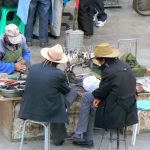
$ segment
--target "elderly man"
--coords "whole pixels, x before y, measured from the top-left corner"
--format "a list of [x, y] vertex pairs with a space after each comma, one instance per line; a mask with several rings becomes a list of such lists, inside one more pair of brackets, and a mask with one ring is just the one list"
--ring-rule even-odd
[[[95, 120], [95, 126], [100, 128], [115, 129], [120, 128], [134, 124], [138, 122], [137, 116], [136, 97], [136, 81], [134, 76], [129, 66], [124, 62], [118, 59], [119, 54], [119, 50], [112, 48], [108, 43], [102, 43], [104, 44], [97, 45], [94, 52], [96, 61], [100, 65], [101, 75], [101, 81], [99, 87], [91, 93], [89, 92], [85, 93], [82, 98], [82, 102], [79, 121], [75, 133], [71, 136], [74, 138], [79, 138], [79, 140], [73, 140], [73, 144], [88, 148], [93, 147], [93, 134], [94, 118]], [[95, 109], [96, 111], [96, 118], [95, 115]]]
[[19, 28], [14, 24], [10, 24], [6, 26], [5, 33], [1, 38], [0, 36], [0, 73], [4, 73], [11, 74], [15, 72], [16, 71], [21, 72], [25, 72], [23, 71], [27, 70], [27, 64], [30, 63], [30, 52], [28, 47], [27, 47], [25, 38], [21, 33], [20, 35]]
[[41, 55], [44, 57], [45, 61], [41, 63], [31, 66], [26, 83], [26, 86], [22, 101], [21, 102], [21, 106], [20, 110], [19, 117], [23, 119], [30, 119], [36, 121], [46, 122], [50, 122], [51, 124], [51, 137], [53, 141], [53, 143], [57, 146], [62, 145], [64, 141], [64, 139], [67, 135], [66, 132], [65, 123], [68, 121], [67, 116], [66, 107], [67, 107], [71, 104], [71, 100], [73, 96], [72, 93], [74, 93], [70, 88], [68, 84], [67, 78], [64, 72], [56, 67], [58, 66], [56, 65], [66, 63], [68, 60], [67, 56], [64, 54], [61, 45], [58, 44], [50, 48], [43, 48], [41, 51]]

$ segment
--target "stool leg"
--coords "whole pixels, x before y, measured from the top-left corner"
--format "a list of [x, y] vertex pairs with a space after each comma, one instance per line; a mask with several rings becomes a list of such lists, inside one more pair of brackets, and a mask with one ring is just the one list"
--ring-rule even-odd
[[25, 31], [25, 27], [24, 23], [20, 20], [19, 28], [21, 33], [24, 34]]
[[129, 149], [128, 148], [127, 143], [127, 127], [125, 125], [124, 132], [124, 138], [125, 146], [125, 150]]
[[45, 127], [44, 125], [45, 131], [45, 148], [44, 149], [46, 150], [50, 150], [50, 124], [48, 123]]
[[1, 10], [2, 14], [1, 15], [0, 28], [0, 35], [2, 35], [5, 31], [6, 22], [7, 16], [7, 12], [8, 14], [7, 10], [6, 10], [2, 8]]
[[118, 132], [120, 132], [118, 128], [117, 130], [117, 149], [119, 149], [119, 139], [120, 133]]
[[138, 122], [137, 124], [133, 125], [132, 137], [131, 144], [133, 147], [135, 144], [136, 138], [138, 127]]
[[105, 129], [102, 129], [102, 136], [99, 146], [99, 150], [101, 149], [103, 138], [104, 140]]
[[26, 125], [28, 121], [27, 119], [24, 123], [23, 128], [21, 139], [20, 147], [19, 150], [23, 150], [23, 145], [25, 132]]
[[112, 146], [112, 130], [110, 128], [110, 135], [109, 146], [109, 150], [111, 150]]
[[139, 133], [140, 125], [140, 121], [139, 117], [140, 119], [140, 114], [141, 110], [139, 110], [138, 113], [138, 117], [139, 123], [138, 123], [134, 125], [133, 124], [132, 135], [131, 145], [134, 146], [135, 146], [136, 138], [138, 131]]
[[138, 126], [137, 133], [138, 135], [140, 130], [140, 126], [141, 114], [140, 116], [141, 110], [139, 110], [138, 113], [138, 119], [139, 121]]

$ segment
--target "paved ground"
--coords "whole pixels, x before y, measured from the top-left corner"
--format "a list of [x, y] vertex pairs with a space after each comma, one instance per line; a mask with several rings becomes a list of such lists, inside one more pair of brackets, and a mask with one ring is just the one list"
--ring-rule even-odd
[[[91, 39], [87, 39], [84, 41], [84, 45], [88, 46], [89, 45], [94, 45], [98, 44], [102, 42], [108, 42], [116, 47], [117, 47], [117, 41], [120, 39], [127, 39], [136, 38], [138, 42], [137, 47], [137, 52], [138, 50], [137, 57], [138, 61], [142, 64], [147, 66], [149, 69], [150, 67], [149, 59], [150, 55], [149, 51], [150, 47], [149, 39], [150, 31], [150, 26], [149, 21], [150, 17], [144, 17], [139, 15], [133, 10], [132, 5], [132, 0], [119, 0], [122, 7], [123, 8], [115, 9], [107, 9], [106, 11], [108, 15], [108, 19], [106, 24], [104, 27], [100, 28], [94, 28], [94, 32], [95, 34]], [[38, 46], [34, 46], [31, 48], [33, 59], [33, 63], [39, 62], [41, 60], [39, 42], [38, 40], [34, 40], [34, 44]], [[65, 32], [63, 31], [61, 32], [61, 36], [62, 37], [57, 40], [49, 39], [49, 46], [52, 46], [57, 43], [64, 45], [65, 41]], [[66, 6], [65, 11], [73, 12], [74, 8], [73, 0]], [[72, 21], [68, 21], [68, 17], [63, 17], [64, 22], [68, 22], [72, 28]]]
[[[137, 38], [138, 42], [138, 52], [137, 57], [139, 62], [143, 65], [147, 66], [147, 68], [150, 68], [149, 57], [150, 59], [150, 44], [149, 40], [150, 36], [150, 26], [149, 22], [150, 18], [148, 17], [144, 17], [137, 14], [132, 8], [132, 0], [120, 0], [120, 5], [123, 7], [119, 9], [107, 9], [106, 11], [108, 14], [108, 20], [105, 26], [101, 28], [95, 28], [95, 35], [90, 39], [85, 40], [84, 43], [86, 45], [95, 45], [102, 42], [108, 42], [112, 44], [116, 47], [117, 47], [117, 41], [120, 39], [124, 39]], [[150, 132], [146, 133], [142, 133], [138, 136], [137, 140], [136, 145], [135, 147], [131, 147], [130, 144], [131, 139], [131, 135], [128, 135], [129, 147], [130, 150], [149, 150], [150, 143], [149, 142], [150, 136]], [[0, 136], [0, 150], [16, 150], [20, 147], [18, 142], [14, 142], [12, 143], [7, 140], [1, 133]], [[40, 49], [39, 44], [37, 40], [34, 40], [33, 44], [37, 46], [35, 46], [31, 47], [32, 59], [32, 63], [36, 63], [41, 61], [42, 59], [40, 55]], [[31, 141], [26, 143], [25, 145], [25, 149], [23, 150], [42, 150], [43, 148], [43, 141]], [[78, 147], [72, 145], [71, 142], [65, 142], [65, 143], [62, 147], [58, 147], [52, 146], [52, 150], [74, 150], [78, 149], [82, 150], [82, 148]], [[57, 40], [49, 39], [49, 46], [53, 46], [54, 44], [59, 43], [63, 45], [65, 42], [65, 33], [63, 30], [61, 33], [61, 38]], [[98, 147], [100, 139], [100, 131], [96, 131], [95, 134], [95, 140], [94, 138], [95, 148], [92, 150], [98, 150]], [[108, 144], [106, 138], [102, 146], [102, 150], [108, 150]], [[73, 8], [72, 1], [66, 8], [65, 10], [68, 11], [73, 12]], [[72, 22], [67, 20], [68, 18], [63, 16], [63, 20], [68, 22], [72, 26]], [[121, 147], [124, 145], [121, 141]], [[124, 146], [122, 149], [120, 150], [124, 150]]]
[[[150, 133], [141, 133], [137, 138], [136, 144], [133, 148], [130, 144], [131, 140], [131, 136], [132, 135], [128, 134], [128, 140], [127, 138], [128, 144], [128, 150], [149, 150], [149, 145], [150, 147], [149, 141]], [[12, 142], [12, 143], [7, 140], [1, 133], [0, 135], [0, 150], [19, 150], [19, 142]], [[43, 140], [38, 140], [36, 141], [26, 141], [24, 145], [24, 150], [43, 150], [44, 142]], [[63, 146], [55, 146], [51, 145], [51, 150], [85, 150], [88, 148], [80, 148], [82, 147], [72, 145], [71, 141], [66, 141]], [[96, 130], [95, 132], [94, 141], [94, 148], [90, 149], [93, 150], [100, 150], [99, 148], [101, 137], [101, 132], [100, 130]], [[105, 137], [102, 143], [101, 150], [109, 150], [109, 144], [108, 138], [109, 138], [108, 134], [109, 133], [105, 134]], [[120, 143], [120, 150], [125, 150], [124, 143], [122, 140]], [[116, 142], [115, 140], [112, 144], [112, 150], [115, 150], [116, 148]], [[114, 135], [115, 137], [115, 134]]]

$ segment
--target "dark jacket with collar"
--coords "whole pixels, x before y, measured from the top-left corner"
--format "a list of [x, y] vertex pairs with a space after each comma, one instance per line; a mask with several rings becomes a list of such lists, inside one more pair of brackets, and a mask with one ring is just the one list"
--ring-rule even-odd
[[19, 117], [23, 119], [31, 119], [37, 121], [39, 121], [61, 123], [67, 122], [67, 115], [64, 100], [64, 95], [68, 93], [70, 90], [66, 77], [65, 73], [59, 69], [55, 67], [48, 65], [43, 66], [42, 62], [41, 64], [36, 64], [32, 66], [29, 72], [26, 84], [25, 90], [21, 104], [20, 112], [19, 113]]
[[109, 60], [107, 64], [106, 64], [101, 67], [102, 75], [102, 79], [99, 88], [94, 91], [93, 93], [94, 97], [99, 99], [103, 101], [102, 102], [98, 108], [96, 114], [95, 125], [96, 127], [105, 128], [119, 128], [137, 123], [138, 121], [137, 113], [136, 98], [136, 80], [131, 70], [127, 64], [118, 59], [111, 59], [113, 60]]

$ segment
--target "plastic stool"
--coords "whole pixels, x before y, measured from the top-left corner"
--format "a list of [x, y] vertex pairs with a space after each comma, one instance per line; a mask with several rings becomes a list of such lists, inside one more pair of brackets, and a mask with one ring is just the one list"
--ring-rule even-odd
[[139, 134], [140, 124], [140, 114], [142, 111], [146, 111], [150, 110], [150, 100], [138, 100], [137, 103], [138, 113], [138, 117], [139, 123], [138, 123], [134, 125], [133, 124], [132, 137], [131, 145], [134, 146], [136, 141], [136, 135]]
[[[0, 27], [0, 35], [4, 34], [5, 30], [5, 26], [11, 23], [12, 23], [16, 24], [19, 28], [21, 33], [24, 34], [25, 27], [24, 23], [20, 20], [20, 18], [16, 16], [16, 14], [17, 8], [10, 8], [2, 7], [0, 8], [1, 12]], [[14, 16], [13, 20], [9, 21], [7, 20], [7, 16], [9, 12], [14, 12], [15, 13]]]
[[19, 150], [23, 150], [23, 145], [25, 132], [26, 124], [29, 122], [42, 125], [44, 127], [45, 133], [45, 139], [44, 146], [44, 150], [50, 150], [50, 123], [48, 122], [41, 122], [30, 120], [26, 120], [23, 125], [23, 129], [22, 133], [21, 142]]
[[[123, 131], [123, 133], [124, 139], [121, 140], [120, 137], [120, 130], [122, 130], [118, 128], [116, 129], [108, 129], [109, 130], [110, 134], [109, 143], [109, 150], [113, 149], [112, 148], [112, 142], [116, 140], [117, 142], [117, 149], [119, 149], [120, 145], [120, 141], [125, 141], [124, 142], [125, 146], [125, 150], [129, 149], [128, 148], [127, 143], [127, 138], [126, 125], [123, 129], [122, 127]], [[108, 130], [106, 129], [103, 129], [102, 136], [99, 146], [99, 148], [97, 149], [101, 150], [102, 142], [104, 138], [105, 132], [105, 130]], [[117, 136], [118, 137], [114, 138], [113, 137], [112, 131], [115, 130], [116, 130], [117, 134]]]

